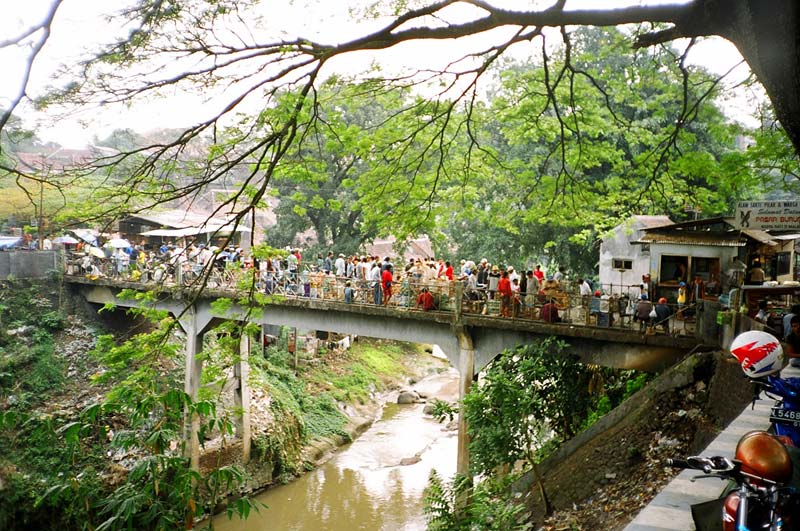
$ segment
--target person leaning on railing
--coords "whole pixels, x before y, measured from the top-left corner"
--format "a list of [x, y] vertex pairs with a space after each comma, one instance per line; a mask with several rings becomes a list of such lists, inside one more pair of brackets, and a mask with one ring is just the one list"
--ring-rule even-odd
[[430, 311], [435, 309], [435, 303], [434, 298], [427, 287], [423, 287], [417, 299], [416, 306], [417, 308], [421, 308], [425, 311]]
[[670, 333], [669, 321], [672, 311], [667, 304], [667, 299], [664, 297], [660, 297], [655, 307], [656, 317], [654, 325], [661, 325], [663, 328], [665, 333], [668, 334]]
[[551, 323], [557, 323], [562, 321], [558, 313], [558, 309], [556, 304], [553, 298], [549, 297], [546, 302], [542, 307], [540, 313], [541, 319], [546, 322]]

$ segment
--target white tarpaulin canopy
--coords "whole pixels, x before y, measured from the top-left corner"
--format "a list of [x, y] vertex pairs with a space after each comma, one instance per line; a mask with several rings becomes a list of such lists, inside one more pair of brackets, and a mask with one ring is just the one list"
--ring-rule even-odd
[[11, 248], [15, 247], [22, 242], [22, 238], [15, 236], [0, 236], [0, 249]]
[[208, 225], [197, 227], [190, 227], [178, 229], [158, 229], [147, 231], [140, 234], [143, 236], [182, 237], [199, 235], [200, 234], [216, 233], [245, 232], [252, 232], [249, 228], [239, 226], [234, 229], [232, 224], [226, 225]]
[[70, 229], [70, 231], [85, 242], [93, 245], [97, 245], [97, 239], [98, 233], [90, 229], [81, 229]]

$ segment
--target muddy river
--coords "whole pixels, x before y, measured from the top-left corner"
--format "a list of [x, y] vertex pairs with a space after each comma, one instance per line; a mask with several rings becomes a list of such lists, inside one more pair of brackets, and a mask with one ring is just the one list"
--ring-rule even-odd
[[[352, 531], [356, 530], [383, 531], [423, 531], [426, 527], [422, 507], [422, 497], [431, 469], [435, 469], [444, 477], [450, 478], [455, 474], [457, 437], [456, 431], [446, 431], [443, 425], [422, 413], [423, 404], [405, 405], [388, 404], [379, 420], [353, 443], [340, 449], [334, 457], [319, 468], [286, 485], [270, 489], [256, 498], [269, 507], [253, 514], [245, 521], [236, 518], [229, 520], [224, 514], [215, 518], [213, 524], [215, 530], [258, 531]], [[417, 383], [413, 388], [430, 397], [451, 401], [457, 400], [458, 372], [451, 368], [446, 372], [431, 376]], [[419, 462], [402, 467], [400, 460], [419, 456]]]

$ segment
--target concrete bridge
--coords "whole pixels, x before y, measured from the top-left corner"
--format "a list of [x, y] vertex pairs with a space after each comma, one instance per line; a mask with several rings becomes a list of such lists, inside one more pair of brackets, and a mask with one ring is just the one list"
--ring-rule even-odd
[[[495, 357], [505, 349], [536, 342], [548, 336], [562, 337], [569, 345], [568, 351], [576, 354], [585, 362], [620, 368], [644, 370], [656, 370], [671, 364], [691, 350], [700, 347], [717, 348], [717, 338], [702, 333], [697, 337], [647, 334], [631, 329], [591, 326], [575, 323], [549, 323], [528, 319], [516, 319], [462, 312], [463, 293], [457, 288], [453, 311], [422, 311], [406, 308], [376, 306], [369, 304], [346, 304], [340, 301], [299, 297], [272, 296], [255, 314], [235, 303], [223, 313], [216, 313], [211, 303], [221, 297], [235, 299], [245, 294], [228, 289], [206, 289], [201, 291], [166, 285], [67, 275], [63, 278], [79, 294], [91, 303], [124, 307], [140, 307], [144, 304], [138, 300], [119, 297], [121, 290], [154, 291], [157, 298], [146, 307], [168, 311], [176, 317], [186, 335], [186, 358], [185, 391], [195, 401], [197, 397], [202, 369], [202, 337], [221, 321], [253, 322], [263, 325], [278, 325], [380, 338], [438, 345], [460, 373], [460, 399], [467, 394], [476, 375]], [[249, 409], [247, 383], [249, 338], [242, 335], [239, 361], [234, 368], [236, 381], [234, 385], [236, 405], [244, 411], [236, 429], [242, 439], [245, 461], [249, 459], [250, 445]], [[199, 417], [187, 420], [186, 435], [192, 466], [199, 467]], [[464, 474], [468, 469], [467, 434], [465, 420], [460, 416], [457, 473]]]

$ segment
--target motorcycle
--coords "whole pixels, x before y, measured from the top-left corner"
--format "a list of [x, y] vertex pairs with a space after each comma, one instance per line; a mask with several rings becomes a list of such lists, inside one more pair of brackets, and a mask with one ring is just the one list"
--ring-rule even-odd
[[770, 431], [777, 435], [789, 437], [795, 447], [800, 447], [800, 378], [782, 378], [778, 375], [783, 367], [783, 352], [780, 342], [772, 335], [762, 331], [748, 331], [736, 337], [730, 347], [731, 354], [739, 361], [744, 373], [755, 385], [755, 393], [753, 401], [760, 399], [762, 391], [770, 398], [777, 400], [771, 411], [770, 418], [771, 426]]
[[762, 431], [749, 432], [738, 441], [734, 459], [718, 456], [668, 460], [670, 466], [701, 471], [697, 478], [717, 478], [728, 481], [728, 485], [719, 499], [692, 506], [692, 515], [698, 530], [749, 531], [760, 530], [777, 531], [800, 530], [800, 453], [795, 446], [800, 446], [800, 378], [780, 378], [779, 374], [784, 363], [782, 345], [773, 335], [755, 330], [738, 335], [731, 344], [730, 352], [738, 360], [745, 375], [757, 384], [754, 400], [759, 398], [762, 391], [781, 397], [771, 413], [772, 434]]
[[764, 378], [752, 380], [755, 385], [755, 392], [754, 401], [760, 399], [762, 391], [768, 397], [777, 401], [771, 409], [770, 416], [770, 432], [776, 435], [788, 437], [796, 447], [800, 447], [800, 378], [783, 378], [774, 375], [770, 375]]
[[668, 459], [667, 464], [672, 467], [701, 471], [692, 479], [717, 478], [730, 482], [719, 499], [692, 506], [692, 515], [697, 531], [753, 531], [757, 530], [780, 531], [800, 531], [800, 496], [796, 487], [799, 479], [794, 469], [792, 458], [798, 459], [798, 452], [789, 453], [795, 449], [787, 447], [775, 437], [763, 431], [755, 431], [744, 435], [738, 443], [734, 460], [720, 456], [706, 457], [694, 456], [683, 459]]

